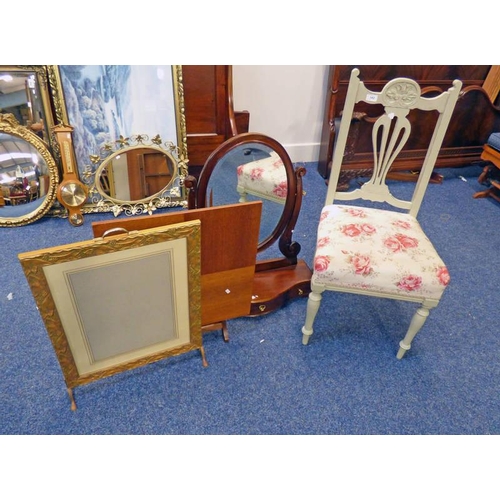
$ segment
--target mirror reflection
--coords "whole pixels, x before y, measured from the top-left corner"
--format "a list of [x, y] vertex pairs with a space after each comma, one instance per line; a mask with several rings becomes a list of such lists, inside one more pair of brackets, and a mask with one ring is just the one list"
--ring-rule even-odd
[[49, 188], [50, 178], [48, 166], [35, 148], [25, 140], [6, 133], [0, 133], [0, 217], [17, 217], [24, 216], [35, 210], [42, 205]]
[[58, 182], [58, 176], [57, 165], [46, 144], [40, 138], [25, 127], [20, 125], [12, 114], [0, 114], [0, 226], [4, 227], [25, 225], [42, 217], [51, 207], [55, 199]]
[[165, 152], [150, 148], [137, 148], [113, 156], [106, 161], [98, 176], [98, 186], [103, 195], [122, 202], [143, 200], [157, 195], [169, 186], [175, 174], [175, 162]]
[[47, 121], [45, 116], [44, 105], [37, 76], [35, 72], [25, 71], [19, 71], [3, 70], [0, 66], [0, 113], [11, 113], [21, 125], [25, 126], [38, 135], [39, 137], [48, 142], [46, 127]]
[[81, 179], [88, 188], [88, 203], [83, 209], [84, 213], [112, 211], [116, 216], [122, 213], [126, 215], [138, 215], [152, 212], [160, 208], [176, 206], [186, 206], [184, 182], [187, 170], [187, 165], [178, 147], [171, 142], [163, 142], [158, 134], [151, 140], [147, 135], [139, 134], [105, 144], [98, 155], [91, 155], [90, 164], [86, 166]]
[[259, 243], [261, 243], [272, 234], [282, 216], [288, 192], [287, 174], [282, 159], [271, 147], [261, 144], [250, 142], [234, 148], [217, 162], [208, 183], [207, 194], [209, 205], [223, 205], [247, 201], [261, 200], [263, 202]]

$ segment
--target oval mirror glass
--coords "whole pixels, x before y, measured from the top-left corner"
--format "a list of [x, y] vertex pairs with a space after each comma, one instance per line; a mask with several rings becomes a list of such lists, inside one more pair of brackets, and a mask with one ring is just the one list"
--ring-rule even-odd
[[279, 142], [263, 134], [251, 133], [244, 133], [231, 138], [218, 147], [207, 160], [200, 174], [196, 188], [196, 204], [198, 208], [258, 200], [263, 202], [258, 252], [262, 252], [279, 240], [279, 250], [291, 261], [295, 261], [300, 247], [292, 242], [292, 233], [300, 208], [302, 193], [302, 178], [306, 170], [302, 167], [295, 169], [287, 152]]
[[261, 200], [263, 202], [261, 222], [259, 237], [259, 244], [266, 240], [274, 231], [283, 213], [287, 194], [287, 174], [282, 160], [276, 152], [271, 147], [255, 143], [249, 143], [236, 147], [223, 156], [217, 163], [208, 182], [207, 192], [213, 206], [224, 205], [247, 201]]
[[159, 196], [164, 190], [168, 189], [176, 175], [177, 169], [176, 162], [166, 151], [152, 147], [139, 147], [115, 153], [104, 162], [96, 173], [98, 190], [103, 197], [107, 197], [118, 202], [127, 202], [142, 201]]

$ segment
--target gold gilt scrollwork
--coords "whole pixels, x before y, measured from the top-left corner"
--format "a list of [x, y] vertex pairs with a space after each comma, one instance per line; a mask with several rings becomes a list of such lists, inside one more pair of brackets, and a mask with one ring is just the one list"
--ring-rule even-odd
[[[187, 206], [184, 181], [188, 173], [187, 161], [184, 156], [180, 147], [169, 141], [163, 142], [158, 134], [150, 140], [147, 134], [139, 134], [129, 137], [120, 136], [116, 141], [104, 144], [98, 153], [90, 156], [90, 164], [86, 165], [81, 175], [81, 180], [88, 188], [89, 197], [88, 204], [82, 208], [82, 213], [99, 212], [111, 212], [116, 216], [123, 214], [130, 216], [134, 216], [147, 213], [152, 214], [156, 209], [175, 206]], [[172, 177], [172, 182], [153, 195], [140, 200], [128, 202], [114, 199], [104, 194], [100, 186], [100, 177], [111, 161], [119, 155], [132, 151], [138, 148], [146, 148], [155, 150], [166, 155], [175, 167]]]

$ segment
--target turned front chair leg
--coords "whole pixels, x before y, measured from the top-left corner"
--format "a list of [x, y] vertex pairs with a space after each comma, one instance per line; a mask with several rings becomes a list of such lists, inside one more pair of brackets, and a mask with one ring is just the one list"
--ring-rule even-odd
[[302, 341], [303, 345], [307, 345], [310, 337], [313, 332], [313, 324], [319, 308], [321, 301], [322, 297], [321, 293], [311, 292], [309, 295], [307, 303], [306, 316], [305, 323], [302, 329], [303, 336]]
[[429, 309], [423, 306], [417, 310], [412, 319], [408, 330], [404, 338], [400, 343], [400, 347], [397, 354], [397, 359], [402, 359], [406, 352], [411, 348], [411, 344], [414, 338], [424, 324], [429, 314]]

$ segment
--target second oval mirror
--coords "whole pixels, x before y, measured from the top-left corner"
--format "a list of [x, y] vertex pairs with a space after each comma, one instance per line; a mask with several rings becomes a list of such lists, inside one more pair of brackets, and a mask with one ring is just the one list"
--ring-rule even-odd
[[[186, 180], [189, 208], [199, 208], [258, 200], [262, 201], [261, 225], [258, 248], [259, 259], [256, 263], [249, 316], [257, 316], [269, 313], [283, 306], [288, 300], [307, 296], [310, 291], [311, 272], [304, 260], [296, 258], [301, 249], [300, 244], [292, 240], [294, 228], [300, 211], [303, 195], [302, 178], [306, 171], [304, 166], [294, 167], [288, 154], [280, 143], [266, 135], [254, 133], [244, 133], [229, 139], [217, 148], [209, 157], [200, 173], [199, 180], [190, 175]], [[237, 221], [244, 226], [246, 220]]]
[[306, 170], [302, 167], [294, 168], [289, 156], [281, 144], [266, 135], [253, 133], [245, 133], [234, 137], [225, 142], [211, 154], [201, 171], [196, 190], [196, 207], [224, 205], [247, 201], [262, 200], [263, 204], [259, 242], [259, 253], [268, 248], [278, 241], [281, 252], [288, 258], [289, 262], [295, 262], [301, 246], [291, 241], [293, 228], [296, 222], [300, 208], [302, 195], [302, 177]]

